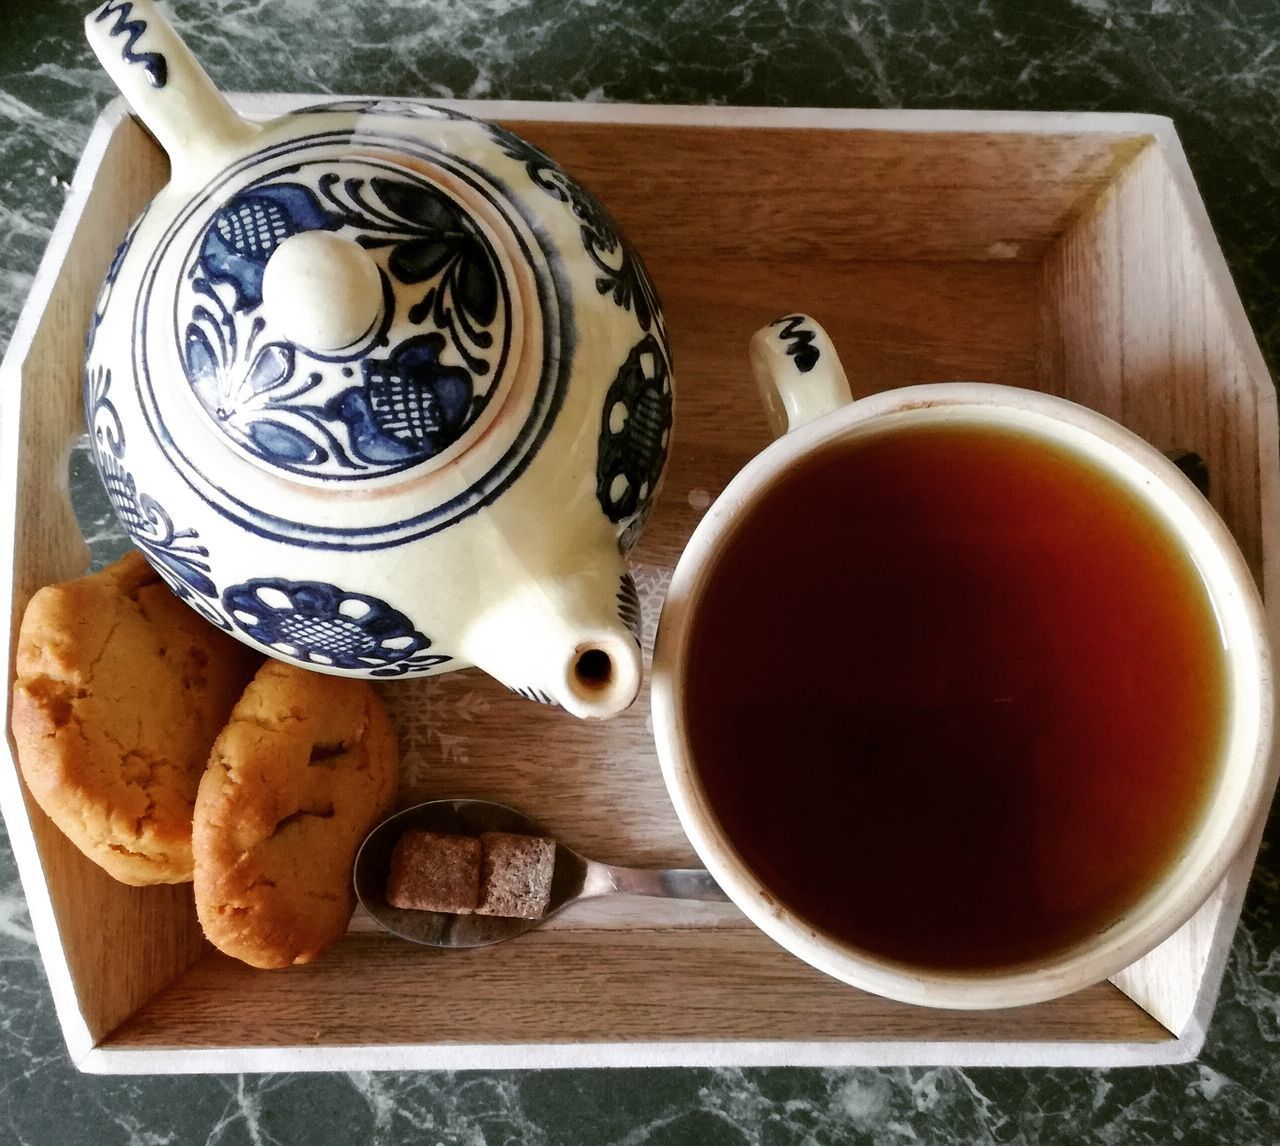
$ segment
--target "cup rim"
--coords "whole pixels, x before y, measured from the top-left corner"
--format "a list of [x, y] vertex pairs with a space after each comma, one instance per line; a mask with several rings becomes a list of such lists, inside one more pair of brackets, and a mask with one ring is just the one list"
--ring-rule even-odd
[[[849, 984], [904, 1003], [960, 1009], [1002, 1008], [1046, 1001], [1107, 979], [1155, 947], [1193, 916], [1225, 874], [1265, 807], [1278, 762], [1272, 758], [1274, 687], [1265, 611], [1250, 571], [1226, 525], [1185, 476], [1158, 450], [1110, 418], [1063, 398], [1008, 386], [983, 383], [935, 383], [894, 389], [855, 401], [776, 439], [743, 467], [700, 521], [676, 565], [660, 619], [651, 672], [653, 733], [663, 777], [682, 826], [707, 868], [741, 910], [769, 936], [804, 961]], [[1095, 447], [1084, 453], [1111, 476], [1133, 487], [1198, 565], [1226, 636], [1232, 716], [1217, 783], [1188, 846], [1135, 906], [1109, 928], [1036, 965], [964, 972], [915, 967], [862, 951], [828, 934], [786, 906], [750, 871], [719, 824], [696, 774], [676, 685], [683, 674], [692, 611], [721, 544], [741, 517], [799, 457], [828, 442], [911, 421], [989, 420], [993, 419], [1044, 439]]]

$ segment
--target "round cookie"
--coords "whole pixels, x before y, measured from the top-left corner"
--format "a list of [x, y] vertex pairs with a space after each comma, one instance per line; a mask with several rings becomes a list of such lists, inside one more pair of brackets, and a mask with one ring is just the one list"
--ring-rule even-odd
[[313, 673], [269, 660], [249, 685], [215, 744], [198, 793], [194, 817], [195, 897], [198, 915], [207, 938], [223, 952], [257, 967], [271, 968], [309, 962], [344, 933], [355, 905], [350, 873], [355, 851], [370, 827], [390, 810], [397, 786], [398, 750], [394, 731], [377, 695], [362, 681]]
[[212, 744], [260, 658], [212, 626], [177, 598], [137, 551], [97, 573], [39, 590], [30, 601], [19, 632], [11, 722], [21, 771], [36, 802], [83, 853], [121, 882], [134, 885], [188, 882], [192, 877], [191, 825], [195, 796]]

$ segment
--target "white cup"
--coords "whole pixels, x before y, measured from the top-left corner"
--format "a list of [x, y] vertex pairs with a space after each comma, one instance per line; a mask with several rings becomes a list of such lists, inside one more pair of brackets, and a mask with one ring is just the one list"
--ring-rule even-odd
[[[1262, 605], [1244, 559], [1225, 525], [1186, 477], [1160, 452], [1113, 421], [1079, 405], [1037, 392], [996, 385], [953, 383], [913, 386], [854, 401], [826, 332], [808, 316], [792, 315], [761, 330], [752, 341], [752, 363], [776, 440], [743, 468], [700, 522], [677, 565], [662, 614], [653, 664], [653, 727], [663, 774], [681, 823], [707, 868], [746, 915], [777, 942], [806, 962], [854, 986], [908, 1003], [951, 1008], [994, 1008], [1030, 1004], [1071, 993], [1116, 973], [1159, 944], [1191, 916], [1217, 885], [1265, 806], [1275, 781], [1271, 756], [1274, 687]], [[724, 831], [699, 779], [682, 702], [691, 627], [709, 571], [738, 521], [802, 457], [827, 445], [918, 425], [947, 423], [1004, 427], [1074, 452], [1135, 494], [1180, 542], [1202, 577], [1217, 618], [1226, 653], [1226, 733], [1215, 786], [1188, 844], [1135, 905], [1104, 932], [1041, 960], [1011, 968], [957, 972], [911, 965], [878, 956], [825, 932], [791, 910], [745, 863]]]

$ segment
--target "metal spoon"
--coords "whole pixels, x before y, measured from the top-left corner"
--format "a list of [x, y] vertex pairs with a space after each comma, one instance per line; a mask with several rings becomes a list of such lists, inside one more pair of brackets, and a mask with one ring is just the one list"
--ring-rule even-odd
[[392, 851], [399, 836], [408, 828], [474, 836], [486, 831], [500, 831], [547, 837], [552, 834], [524, 814], [500, 804], [480, 799], [433, 800], [404, 810], [379, 823], [364, 840], [355, 858], [353, 877], [357, 897], [370, 916], [394, 934], [417, 943], [442, 948], [465, 948], [486, 946], [514, 938], [535, 927], [578, 900], [616, 894], [725, 902], [729, 899], [704, 869], [651, 869], [614, 866], [589, 860], [557, 841], [549, 905], [541, 918], [532, 919], [410, 910], [393, 907], [386, 902], [385, 891]]

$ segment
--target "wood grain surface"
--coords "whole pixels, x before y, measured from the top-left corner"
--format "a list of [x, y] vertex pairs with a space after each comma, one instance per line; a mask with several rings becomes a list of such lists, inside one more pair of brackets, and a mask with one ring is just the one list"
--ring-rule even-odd
[[1038, 1007], [992, 1012], [943, 1012], [900, 1004], [850, 989], [790, 956], [757, 930], [675, 932], [634, 929], [626, 931], [532, 932], [511, 943], [469, 952], [435, 952], [378, 936], [351, 936], [314, 965], [266, 975], [212, 951], [113, 1033], [104, 1045], [111, 1048], [341, 1045], [373, 1039], [387, 1043], [468, 1043], [733, 1040], [826, 1041], [851, 1039], [999, 1041], [1033, 1036], [1043, 1040], [1165, 1042], [1170, 1034], [1108, 983]]

